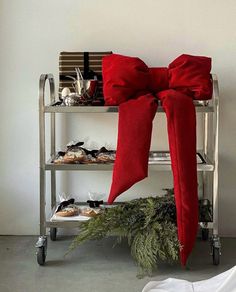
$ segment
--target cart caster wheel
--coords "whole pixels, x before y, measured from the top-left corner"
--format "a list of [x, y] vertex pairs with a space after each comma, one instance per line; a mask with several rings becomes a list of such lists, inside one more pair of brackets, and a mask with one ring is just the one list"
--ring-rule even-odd
[[213, 265], [219, 265], [220, 261], [220, 248], [214, 247], [213, 248], [212, 253], [213, 261]]
[[46, 256], [46, 251], [44, 246], [40, 247], [37, 249], [37, 261], [39, 265], [43, 266], [45, 264]]
[[56, 241], [57, 235], [57, 228], [50, 228], [50, 238], [52, 241]]
[[47, 251], [47, 237], [44, 235], [39, 237], [37, 242], [35, 246], [37, 249], [36, 256], [37, 254], [37, 263], [42, 266], [45, 264], [46, 257]]
[[221, 251], [221, 246], [220, 239], [218, 235], [213, 235], [213, 237], [211, 239], [211, 253], [213, 261], [213, 265], [219, 265], [220, 261]]
[[201, 237], [203, 241], [207, 241], [209, 238], [209, 229], [205, 228], [202, 228], [201, 231]]

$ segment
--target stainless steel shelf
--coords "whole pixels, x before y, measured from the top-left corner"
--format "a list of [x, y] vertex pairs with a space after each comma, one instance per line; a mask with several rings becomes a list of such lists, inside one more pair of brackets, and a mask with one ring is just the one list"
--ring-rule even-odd
[[90, 164], [55, 164], [51, 162], [51, 158], [45, 165], [45, 170], [49, 170], [66, 171], [111, 171], [113, 168], [113, 164], [94, 164], [96, 163]]
[[83, 221], [46, 221], [45, 224], [47, 228], [75, 228], [80, 227], [80, 226]]
[[[54, 209], [53, 212], [48, 217], [48, 218], [45, 223], [47, 228], [76, 228], [81, 226], [81, 222], [82, 223], [87, 221], [81, 220], [70, 220], [72, 221], [67, 220], [63, 220], [63, 218], [60, 220], [56, 221], [51, 221], [52, 215], [53, 213], [54, 215]], [[213, 223], [211, 222], [199, 222], [199, 226], [202, 227], [213, 228]], [[124, 202], [119, 202], [121, 203], [116, 203], [112, 205], [114, 206]], [[86, 205], [86, 203], [79, 203], [79, 205]]]
[[[84, 221], [52, 221], [46, 221], [45, 223], [47, 228], [79, 228]], [[213, 223], [208, 221], [206, 225], [205, 222], [199, 222], [199, 226], [207, 226], [208, 229], [212, 229], [213, 227]]]
[[[118, 113], [118, 106], [64, 106], [58, 105], [60, 106], [54, 106], [48, 105], [44, 107], [44, 112], [47, 113]], [[214, 112], [214, 107], [211, 105], [206, 105], [199, 103], [201, 102], [196, 102], [195, 104], [195, 108], [197, 113], [206, 112]], [[160, 105], [156, 111], [161, 113], [165, 111], [161, 105]]]
[[[49, 170], [49, 171], [53, 170], [60, 171], [111, 171], [113, 168], [114, 163], [100, 164], [94, 164], [96, 163], [90, 164], [57, 164], [51, 163], [52, 159], [50, 159], [45, 165], [45, 170]], [[164, 162], [157, 162], [149, 161], [149, 170], [152, 171], [171, 171], [171, 163]], [[198, 163], [197, 166], [197, 171], [214, 171], [214, 165], [210, 160], [210, 159], [203, 154], [199, 151], [198, 151], [202, 156], [205, 162], [203, 163]]]

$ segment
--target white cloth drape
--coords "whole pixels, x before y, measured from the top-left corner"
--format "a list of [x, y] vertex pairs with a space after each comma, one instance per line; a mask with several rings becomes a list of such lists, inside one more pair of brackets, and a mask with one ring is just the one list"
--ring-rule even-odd
[[218, 275], [207, 280], [192, 282], [171, 278], [167, 279], [163, 281], [152, 281], [147, 284], [141, 292], [236, 292], [236, 265], [234, 267], [227, 271]]

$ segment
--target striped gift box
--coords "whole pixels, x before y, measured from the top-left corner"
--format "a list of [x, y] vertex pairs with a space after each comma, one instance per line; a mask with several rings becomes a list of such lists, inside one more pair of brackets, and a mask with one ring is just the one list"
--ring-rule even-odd
[[74, 89], [72, 85], [73, 80], [65, 76], [69, 75], [76, 78], [76, 74], [75, 67], [79, 67], [85, 79], [89, 79], [93, 77], [90, 76], [96, 75], [98, 79], [97, 99], [103, 99], [103, 93], [102, 70], [102, 59], [103, 57], [112, 53], [110, 50], [106, 52], [61, 52], [59, 58], [59, 96], [64, 87], [68, 87], [74, 93]]

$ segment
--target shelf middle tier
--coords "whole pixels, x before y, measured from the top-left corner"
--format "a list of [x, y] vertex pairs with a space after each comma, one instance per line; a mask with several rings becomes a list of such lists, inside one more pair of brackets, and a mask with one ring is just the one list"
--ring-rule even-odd
[[[101, 164], [103, 163], [82, 164], [54, 164], [51, 158], [45, 165], [45, 170], [67, 171], [112, 171], [114, 164], [112, 163], [107, 163]], [[149, 170], [152, 171], [171, 171], [171, 163], [169, 162], [159, 162], [149, 161]], [[210, 161], [208, 157], [200, 152], [202, 157], [204, 161], [202, 163], [198, 163], [197, 166], [197, 171], [214, 171], [214, 164]]]

